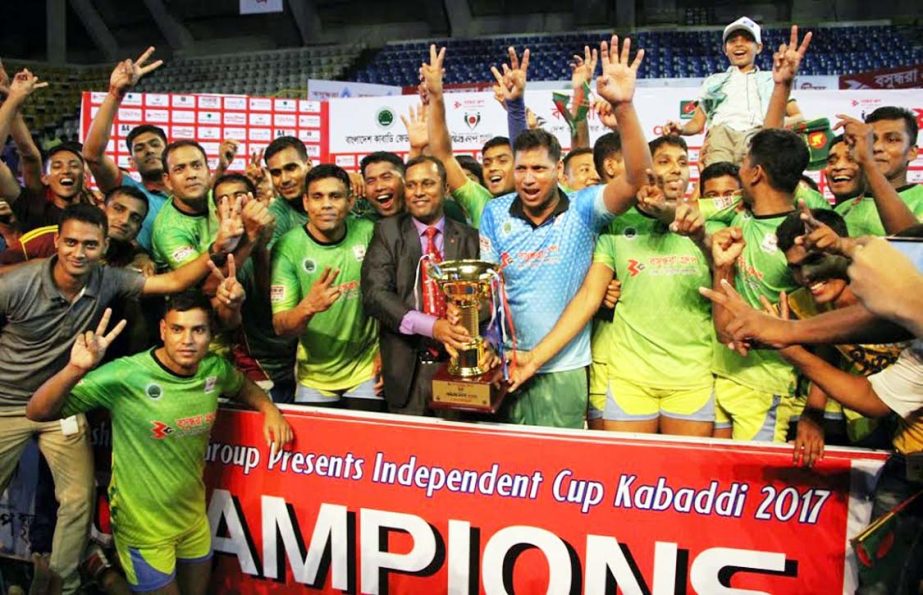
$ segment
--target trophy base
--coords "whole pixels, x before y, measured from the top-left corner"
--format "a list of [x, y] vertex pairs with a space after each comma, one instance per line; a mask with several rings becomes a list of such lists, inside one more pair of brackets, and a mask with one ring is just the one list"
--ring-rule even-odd
[[429, 405], [433, 408], [458, 410], [485, 413], [496, 413], [507, 393], [507, 386], [502, 380], [502, 369], [498, 366], [479, 375], [462, 377], [452, 374], [449, 370], [450, 363], [443, 363], [432, 378], [432, 394]]

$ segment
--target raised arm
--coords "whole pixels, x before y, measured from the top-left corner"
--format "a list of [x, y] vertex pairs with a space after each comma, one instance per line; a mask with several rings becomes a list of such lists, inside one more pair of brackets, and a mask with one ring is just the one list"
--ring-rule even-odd
[[112, 311], [107, 307], [95, 331], [88, 331], [78, 334], [72, 348], [69, 362], [66, 366], [42, 384], [29, 400], [26, 407], [26, 416], [32, 421], [50, 421], [60, 417], [60, 412], [70, 392], [83, 377], [101, 362], [108, 347], [126, 326], [127, 320], [122, 320], [108, 333], [104, 332], [108, 326]]
[[407, 157], [408, 161], [422, 155], [428, 150], [429, 146], [428, 126], [427, 119], [428, 111], [426, 105], [422, 103], [416, 108], [411, 106], [406, 117], [401, 114], [401, 120], [407, 130], [408, 140], [410, 147]]
[[629, 63], [630, 39], [625, 38], [620, 55], [618, 51], [618, 36], [612, 36], [612, 54], [607, 43], [603, 41], [600, 48], [600, 61], [602, 65], [602, 74], [597, 80], [597, 93], [610, 104], [618, 123], [622, 141], [622, 150], [625, 166], [625, 174], [609, 182], [604, 189], [604, 198], [606, 206], [610, 212], [617, 214], [625, 212], [636, 202], [636, 194], [646, 180], [646, 171], [652, 167], [650, 152], [646, 143], [642, 127], [632, 102], [635, 89], [637, 71], [643, 61], [644, 49], [639, 49], [633, 61]]
[[[6, 92], [6, 98], [0, 106], [0, 144], [5, 144], [6, 140], [12, 131], [16, 133], [13, 140], [22, 135], [22, 131], [18, 129], [20, 124], [24, 126], [19, 112], [28, 97], [37, 89], [45, 87], [49, 84], [40, 80], [26, 69], [15, 75], [14, 79], [10, 82]], [[4, 164], [0, 170], [0, 197], [11, 203], [17, 199], [20, 193], [20, 188], [9, 168]], [[28, 165], [28, 147], [34, 148], [30, 136], [26, 155], [23, 156], [24, 165]], [[41, 167], [39, 158], [39, 172]]]
[[704, 130], [707, 120], [707, 116], [701, 105], [697, 105], [695, 110], [691, 119], [684, 124], [674, 121], [669, 121], [663, 125], [663, 135], [667, 136], [671, 135], [692, 136], [699, 134]]
[[598, 50], [584, 46], [584, 57], [575, 54], [570, 65], [572, 71], [571, 84], [573, 93], [572, 97], [571, 112], [574, 122], [571, 139], [571, 149], [587, 147], [591, 149], [587, 116], [589, 105], [589, 98], [585, 92], [585, 86], [593, 80], [598, 62]]
[[903, 200], [876, 165], [873, 154], [873, 130], [871, 126], [857, 119], [838, 113], [839, 120], [833, 129], [843, 128], [845, 141], [854, 153], [854, 157], [861, 166], [867, 182], [869, 191], [873, 196], [879, 216], [886, 232], [890, 235], [896, 234], [917, 223], [917, 219]]
[[[10, 131], [19, 153], [24, 185], [28, 189], [37, 193], [41, 192], [43, 185], [41, 180], [42, 174], [42, 156], [34, 142], [31, 134], [22, 117], [21, 112], [17, 112], [12, 123]], [[11, 81], [4, 67], [0, 61], [0, 99], [5, 98], [9, 95]], [[0, 191], [0, 195], [6, 195], [4, 191]]]
[[155, 50], [150, 47], [136, 60], [127, 59], [117, 64], [111, 74], [108, 94], [100, 106], [88, 132], [84, 144], [83, 155], [100, 189], [105, 193], [120, 183], [120, 174], [117, 164], [104, 154], [110, 138], [112, 126], [120, 105], [125, 96], [137, 83], [141, 77], [162, 65], [163, 61], [158, 60], [150, 64], [145, 64]]
[[497, 83], [494, 87], [495, 96], [501, 99], [507, 112], [508, 134], [511, 144], [520, 133], [527, 129], [526, 109], [524, 99], [524, 94], [527, 78], [527, 73], [530, 57], [530, 49], [525, 49], [520, 60], [513, 46], [508, 48], [509, 64], [502, 64], [502, 73], [495, 67], [491, 67], [491, 71]]
[[429, 144], [433, 156], [442, 161], [445, 167], [447, 176], [447, 182], [451, 191], [455, 191], [463, 186], [469, 181], [463, 169], [453, 155], [451, 136], [446, 121], [446, 115], [443, 91], [443, 70], [446, 48], [442, 48], [437, 51], [435, 45], [430, 45], [430, 61], [421, 66], [420, 75], [429, 97], [428, 116], [427, 115]]
[[764, 121], [764, 128], [782, 128], [785, 123], [791, 89], [801, 61], [805, 54], [812, 38], [812, 32], [807, 33], [799, 46], [798, 41], [798, 25], [792, 25], [790, 39], [788, 44], [780, 44], [779, 48], [773, 55], [773, 67], [772, 74], [774, 86], [769, 105]]

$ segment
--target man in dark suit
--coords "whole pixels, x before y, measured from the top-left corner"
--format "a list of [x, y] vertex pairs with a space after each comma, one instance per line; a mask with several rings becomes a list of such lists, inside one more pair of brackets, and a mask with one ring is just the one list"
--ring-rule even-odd
[[427, 254], [435, 260], [477, 259], [479, 254], [479, 238], [476, 230], [445, 217], [446, 172], [442, 162], [430, 156], [420, 156], [407, 163], [405, 173], [405, 212], [378, 221], [363, 261], [361, 283], [365, 310], [380, 322], [380, 346], [385, 395], [390, 412], [423, 416], [431, 390], [431, 380], [439, 365], [447, 359], [445, 345], [460, 349], [469, 338], [463, 327], [451, 325], [445, 318], [444, 304], [436, 303], [426, 295], [427, 281], [420, 269], [423, 256]]

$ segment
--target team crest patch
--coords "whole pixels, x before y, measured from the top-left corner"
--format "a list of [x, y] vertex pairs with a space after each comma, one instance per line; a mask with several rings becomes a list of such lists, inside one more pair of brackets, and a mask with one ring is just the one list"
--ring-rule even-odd
[[504, 235], [509, 235], [512, 231], [512, 222], [508, 220], [502, 224], [501, 229], [501, 233]]
[[303, 261], [303, 267], [306, 273], [314, 273], [317, 268], [316, 262], [312, 259], [308, 258]]
[[775, 233], [770, 232], [765, 235], [762, 240], [760, 246], [763, 251], [769, 254], [772, 254], [778, 251], [777, 244], [777, 237]]
[[272, 303], [277, 303], [281, 301], [285, 298], [285, 286], [281, 285], [272, 285], [271, 288], [270, 297]]
[[145, 394], [150, 398], [155, 400], [161, 398], [163, 395], [163, 390], [161, 386], [155, 383], [151, 383], [145, 387]]
[[637, 229], [632, 227], [624, 228], [623, 234], [624, 238], [628, 240], [635, 240], [638, 234]]
[[366, 253], [366, 247], [361, 245], [357, 245], [352, 248], [354, 256], [357, 261], [363, 261], [364, 257]]
[[207, 392], [211, 392], [215, 389], [217, 382], [217, 376], [210, 376], [206, 378], [205, 383], [204, 392], [209, 393]]

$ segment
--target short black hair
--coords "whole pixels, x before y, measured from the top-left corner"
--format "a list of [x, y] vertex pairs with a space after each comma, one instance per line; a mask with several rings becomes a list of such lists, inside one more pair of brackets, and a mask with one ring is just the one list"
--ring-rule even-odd
[[62, 152], [68, 152], [72, 153], [83, 163], [85, 160], [82, 154], [82, 144], [75, 142], [63, 142], [53, 147], [47, 151], [45, 161], [46, 163], [50, 161], [55, 154]]
[[596, 169], [601, 178], [604, 177], [605, 160], [616, 153], [621, 153], [621, 139], [620, 135], [617, 131], [613, 131], [600, 136], [596, 141], [593, 148], [593, 156]]
[[210, 322], [213, 315], [213, 311], [210, 299], [199, 289], [191, 289], [186, 291], [170, 295], [166, 301], [166, 307], [164, 313], [164, 319], [169, 311], [176, 311], [183, 312], [198, 309], [202, 309], [208, 314]]
[[337, 179], [343, 183], [348, 194], [351, 186], [348, 173], [342, 168], [333, 164], [319, 164], [311, 169], [305, 176], [305, 183], [303, 192], [307, 193], [310, 184], [318, 180], [328, 178], [333, 178]]
[[733, 177], [740, 183], [739, 168], [735, 163], [724, 161], [713, 162], [701, 171], [699, 180], [700, 188], [703, 192], [705, 183], [710, 180], [726, 176]]
[[845, 141], [845, 135], [840, 135], [836, 136], [830, 143], [829, 148], [832, 149], [832, 147], [840, 143], [846, 142]]
[[302, 141], [296, 137], [292, 136], [281, 136], [276, 138], [268, 145], [264, 151], [264, 162], [268, 165], [269, 159], [274, 155], [288, 148], [294, 148], [301, 159], [306, 162], [309, 161], [306, 147]]
[[104, 204], [108, 205], [109, 203], [115, 196], [122, 195], [138, 200], [144, 203], [146, 213], [149, 209], [149, 200], [146, 194], [136, 187], [130, 186], [118, 186], [105, 193]]
[[[588, 154], [593, 155], [593, 150], [588, 147], [580, 147], [571, 150], [567, 153], [563, 159], [563, 166], [566, 172], [569, 165], [569, 162], [575, 157]], [[594, 163], [595, 166], [595, 160]]]
[[108, 237], [108, 221], [105, 212], [97, 206], [83, 203], [69, 204], [62, 212], [58, 225], [59, 234], [63, 228], [64, 223], [71, 220], [79, 221], [100, 227], [103, 233], [104, 237]]
[[556, 164], [561, 159], [561, 146], [556, 136], [542, 129], [527, 129], [518, 135], [513, 146], [514, 155], [519, 152], [542, 148], [546, 149], [551, 160]]
[[891, 106], [884, 106], [876, 109], [865, 118], [865, 122], [870, 124], [877, 121], [888, 120], [903, 120], [905, 124], [905, 129], [910, 138], [910, 146], [917, 145], [917, 138], [919, 130], [916, 116], [909, 110], [903, 107]]
[[754, 135], [751, 139], [748, 155], [751, 167], [760, 166], [766, 174], [769, 185], [776, 190], [788, 193], [794, 193], [803, 173], [809, 164], [809, 152], [806, 144], [800, 136], [790, 131], [778, 129], [764, 129]]
[[688, 154], [688, 145], [679, 135], [664, 135], [649, 141], [649, 151], [652, 157], [661, 146], [668, 145], [678, 147]]
[[392, 152], [382, 151], [377, 151], [364, 156], [360, 162], [360, 170], [364, 178], [365, 174], [366, 168], [374, 163], [385, 162], [391, 163], [395, 168], [403, 174], [405, 167], [404, 161], [399, 156]]
[[238, 173], [226, 173], [216, 179], [213, 185], [213, 191], [214, 199], [217, 200], [217, 188], [222, 184], [232, 182], [238, 182], [244, 184], [248, 192], [255, 196], [257, 193], [254, 183], [245, 175]]
[[183, 147], [194, 147], [200, 151], [204, 159], [206, 166], [208, 165], [208, 158], [205, 149], [196, 141], [189, 139], [181, 139], [168, 144], [163, 151], [161, 158], [164, 172], [168, 172], [168, 158], [171, 152]]
[[145, 124], [134, 127], [128, 134], [125, 141], [129, 153], [133, 153], [133, 142], [135, 138], [144, 133], [152, 133], [160, 137], [166, 146], [168, 141], [165, 131], [161, 128], [157, 126], [148, 124]]
[[[801, 210], [796, 210], [788, 215], [779, 225], [776, 231], [778, 249], [784, 253], [791, 249], [795, 244], [795, 239], [805, 234], [805, 225], [801, 218]], [[811, 209], [811, 213], [814, 218], [828, 226], [841, 237], [849, 237], [847, 226], [842, 216], [830, 209]]]
[[469, 155], [457, 155], [456, 159], [462, 168], [474, 174], [481, 186], [485, 184], [483, 176], [483, 167], [475, 158]]
[[500, 146], [506, 146], [511, 148], [511, 151], [513, 148], [509, 138], [504, 136], [495, 136], [487, 141], [482, 147], [481, 151], [482, 155], [490, 149]]
[[405, 165], [405, 172], [410, 170], [411, 167], [425, 163], [432, 163], [436, 166], [438, 174], [441, 180], [443, 185], [445, 185], [447, 178], [446, 170], [444, 164], [438, 159], [429, 155], [420, 155], [408, 161]]

